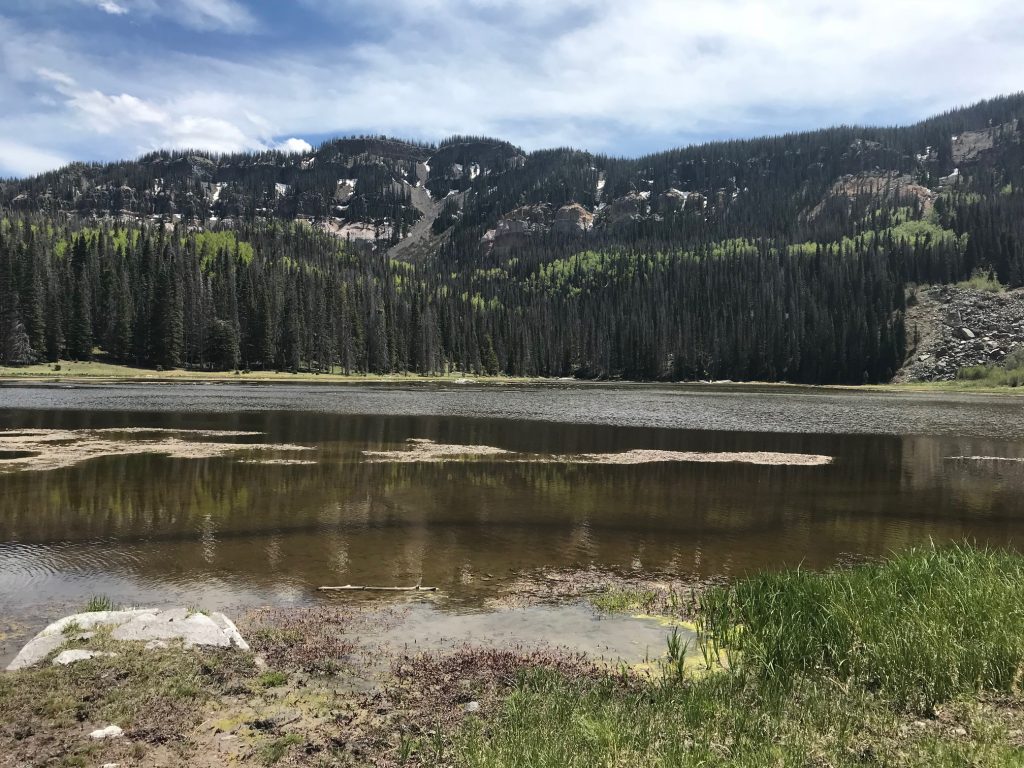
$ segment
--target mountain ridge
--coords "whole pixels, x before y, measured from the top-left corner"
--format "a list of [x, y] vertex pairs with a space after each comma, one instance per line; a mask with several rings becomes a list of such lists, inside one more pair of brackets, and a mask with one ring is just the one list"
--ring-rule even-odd
[[[105, 163], [76, 163], [30, 178], [0, 181], [0, 209], [136, 222], [163, 219], [204, 227], [230, 226], [239, 219], [307, 220], [343, 239], [359, 240], [382, 250], [395, 249], [419, 223], [416, 240], [429, 245], [426, 256], [436, 251], [445, 240], [454, 240], [462, 250], [514, 249], [516, 243], [540, 234], [576, 235], [596, 230], [607, 235], [623, 225], [646, 224], [658, 238], [659, 222], [700, 209], [701, 215], [717, 221], [733, 211], [760, 205], [759, 197], [780, 192], [788, 204], [776, 217], [795, 221], [835, 199], [857, 195], [834, 193], [845, 177], [869, 179], [862, 174], [893, 172], [886, 194], [897, 194], [911, 186], [936, 193], [962, 165], [979, 165], [1011, 139], [1019, 143], [1024, 114], [1024, 94], [1018, 93], [951, 110], [905, 127], [839, 126], [753, 138], [707, 142], [629, 158], [598, 154], [568, 147], [525, 152], [505, 139], [456, 135], [436, 144], [382, 136], [332, 138], [306, 154], [275, 151], [221, 154], [191, 150], [149, 152], [134, 160]], [[426, 189], [432, 203], [412, 203]], [[747, 234], [773, 236], [770, 226]], [[392, 253], [416, 253], [408, 244]]]
[[[836, 128], [757, 139], [712, 143], [625, 160], [565, 148], [524, 153], [508, 142], [462, 136], [437, 145], [370, 137], [333, 141], [304, 154], [250, 153], [212, 157], [201, 153], [161, 152], [113, 165], [75, 165], [44, 176], [0, 184], [0, 363], [90, 358], [100, 350], [112, 360], [147, 366], [363, 372], [471, 372], [595, 378], [781, 380], [812, 383], [858, 383], [890, 380], [916, 346], [905, 320], [914, 285], [957, 283], [977, 276], [989, 284], [1024, 287], [1024, 93], [980, 103], [903, 128]], [[989, 360], [996, 365], [1015, 350], [1001, 337]], [[947, 355], [945, 375], [955, 375], [956, 355]]]

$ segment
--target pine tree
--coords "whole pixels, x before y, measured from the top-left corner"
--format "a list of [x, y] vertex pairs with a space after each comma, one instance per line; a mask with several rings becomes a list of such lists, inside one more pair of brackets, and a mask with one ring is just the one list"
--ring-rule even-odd
[[93, 339], [91, 293], [90, 276], [88, 270], [89, 244], [84, 234], [80, 234], [74, 241], [71, 263], [72, 290], [71, 295], [71, 319], [68, 331], [68, 355], [75, 360], [88, 360], [92, 359]]

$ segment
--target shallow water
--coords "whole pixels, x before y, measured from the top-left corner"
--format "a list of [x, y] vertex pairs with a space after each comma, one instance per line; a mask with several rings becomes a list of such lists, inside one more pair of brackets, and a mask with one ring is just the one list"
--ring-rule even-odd
[[[252, 463], [276, 455], [272, 452], [192, 458], [133, 453], [109, 455], [50, 471], [6, 471], [0, 456], [0, 620], [31, 627], [81, 607], [90, 595], [105, 594], [119, 603], [235, 609], [255, 604], [301, 604], [326, 599], [315, 591], [320, 584], [437, 585], [444, 608], [476, 609], [525, 570], [589, 567], [619, 571], [728, 576], [800, 563], [822, 568], [850, 556], [879, 555], [907, 545], [964, 538], [1015, 546], [1024, 545], [1024, 463], [954, 457], [1024, 458], [1024, 401], [1013, 398], [723, 386], [587, 385], [458, 386], [423, 383], [412, 385], [0, 385], [0, 430], [182, 429], [257, 432], [261, 435], [210, 439], [309, 446], [299, 463]], [[435, 463], [371, 463], [362, 452], [405, 450], [409, 437], [553, 456], [644, 450], [672, 452], [773, 452], [834, 457], [828, 466], [791, 466], [679, 462], [617, 465], [511, 461], [503, 454]], [[103, 433], [129, 441], [140, 432]]]
[[[373, 638], [373, 643], [385, 643], [391, 648], [407, 653], [447, 650], [464, 645], [486, 648], [524, 648], [550, 647], [585, 654], [594, 659], [612, 664], [620, 662], [634, 664], [657, 660], [665, 655], [668, 626], [654, 619], [616, 615], [602, 615], [580, 604], [555, 606], [537, 605], [483, 612], [452, 612], [421, 604], [412, 606], [402, 618]], [[688, 644], [688, 653], [695, 657], [699, 653], [695, 635], [685, 628], [677, 627], [681, 641]]]

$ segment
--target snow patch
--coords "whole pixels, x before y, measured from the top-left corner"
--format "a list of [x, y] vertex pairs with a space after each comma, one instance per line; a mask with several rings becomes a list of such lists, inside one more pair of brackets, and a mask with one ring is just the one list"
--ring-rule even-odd
[[470, 165], [470, 180], [477, 178], [480, 174], [481, 170], [479, 164], [475, 163]]
[[290, 188], [288, 184], [279, 183], [275, 183], [275, 192], [278, 197], [286, 196]]

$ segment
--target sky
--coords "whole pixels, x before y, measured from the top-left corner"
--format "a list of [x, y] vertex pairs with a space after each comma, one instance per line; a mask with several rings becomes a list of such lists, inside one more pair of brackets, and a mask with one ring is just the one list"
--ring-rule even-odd
[[455, 133], [502, 137], [527, 149], [567, 145], [615, 155], [635, 155], [713, 139], [763, 135], [846, 123], [885, 124], [908, 123], [982, 98], [1024, 90], [1024, 2], [1013, 0], [439, 0], [0, 0], [0, 177], [32, 175], [70, 162], [127, 159], [158, 148], [201, 148], [219, 152], [280, 148], [301, 152], [332, 136], [371, 133], [435, 141]]

